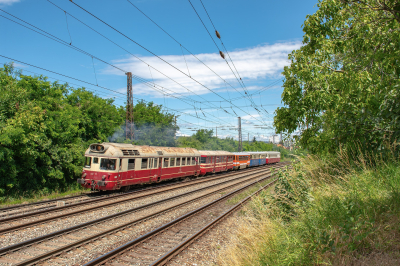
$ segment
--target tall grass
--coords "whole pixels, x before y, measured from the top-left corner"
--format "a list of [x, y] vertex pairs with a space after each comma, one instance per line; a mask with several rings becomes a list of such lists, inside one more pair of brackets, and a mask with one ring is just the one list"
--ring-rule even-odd
[[379, 262], [375, 265], [400, 265], [400, 162], [393, 154], [382, 157], [358, 153], [354, 158], [352, 153], [341, 150], [336, 156], [323, 159], [311, 156], [302, 159], [288, 172], [281, 172], [274, 193], [264, 193], [254, 199], [244, 212], [244, 218], [231, 242], [232, 243], [219, 258], [219, 265], [346, 265]]
[[89, 189], [84, 188], [78, 184], [71, 184], [62, 189], [58, 189], [50, 190], [45, 189], [38, 191], [21, 192], [17, 192], [0, 197], [0, 208], [12, 205], [18, 204], [22, 204], [40, 201], [45, 200], [60, 198], [68, 196], [80, 195], [80, 194], [89, 192]]

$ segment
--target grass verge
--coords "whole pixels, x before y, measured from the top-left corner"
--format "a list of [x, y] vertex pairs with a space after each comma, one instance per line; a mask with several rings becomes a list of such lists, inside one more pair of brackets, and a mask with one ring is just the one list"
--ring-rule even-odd
[[12, 195], [7, 195], [0, 198], [0, 208], [18, 204], [23, 204], [42, 201], [44, 200], [48, 200], [78, 195], [89, 192], [89, 190], [77, 185], [71, 185], [61, 191], [57, 190], [50, 192], [45, 192], [41, 191], [28, 193], [23, 193]]
[[371, 160], [363, 156], [350, 160], [346, 154], [342, 153], [333, 158], [327, 159], [308, 157], [297, 163], [293, 169], [285, 173], [279, 172], [279, 180], [274, 189], [274, 193], [262, 193], [251, 202], [243, 213], [243, 218], [232, 241], [232, 245], [223, 252], [219, 259], [219, 265], [400, 265], [400, 163], [394, 158], [370, 164]]

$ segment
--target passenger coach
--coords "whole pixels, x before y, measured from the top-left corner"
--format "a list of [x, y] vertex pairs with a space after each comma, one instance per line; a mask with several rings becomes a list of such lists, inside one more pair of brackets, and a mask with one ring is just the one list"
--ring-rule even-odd
[[228, 152], [224, 151], [205, 151], [199, 150], [201, 151], [197, 151], [201, 154], [200, 167], [200, 173], [201, 175], [205, 175], [209, 173], [214, 173], [224, 171], [232, 170], [233, 168], [233, 157], [234, 157], [233, 153]]
[[265, 153], [267, 153], [266, 163], [269, 164], [276, 163], [280, 162], [280, 152], [270, 151]]
[[235, 170], [242, 169], [249, 167], [250, 167], [250, 153], [240, 152], [236, 153], [232, 153], [234, 154], [234, 163], [233, 167]]

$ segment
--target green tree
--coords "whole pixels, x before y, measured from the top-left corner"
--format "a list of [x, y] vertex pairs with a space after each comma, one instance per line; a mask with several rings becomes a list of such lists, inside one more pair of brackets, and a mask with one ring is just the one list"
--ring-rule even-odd
[[93, 141], [105, 141], [108, 134], [114, 131], [116, 126], [120, 125], [123, 120], [120, 115], [121, 110], [114, 106], [112, 100], [102, 99], [83, 89], [72, 89], [66, 84], [51, 83], [43, 76], [35, 77], [27, 76], [15, 71], [11, 65], [6, 65], [0, 69], [0, 176], [0, 197], [6, 193], [28, 193], [33, 191], [42, 190], [46, 191], [63, 188], [67, 185], [75, 182], [75, 178], [82, 172], [83, 155], [88, 143]]
[[399, 90], [400, 64], [400, 3], [395, 0], [363, 0], [359, 1], [341, 0], [320, 0], [318, 4], [319, 9], [315, 14], [307, 16], [303, 26], [304, 35], [303, 46], [289, 54], [290, 66], [284, 68], [284, 91], [281, 98], [285, 106], [277, 109], [274, 124], [278, 133], [292, 133], [300, 129], [301, 134], [297, 143], [315, 153], [333, 152], [341, 145], [349, 146], [357, 144], [364, 150], [375, 151], [379, 149], [384, 139], [398, 140], [400, 135], [400, 95]]
[[201, 129], [194, 134], [194, 136], [195, 138], [202, 143], [205, 143], [211, 139], [213, 135], [213, 130]]

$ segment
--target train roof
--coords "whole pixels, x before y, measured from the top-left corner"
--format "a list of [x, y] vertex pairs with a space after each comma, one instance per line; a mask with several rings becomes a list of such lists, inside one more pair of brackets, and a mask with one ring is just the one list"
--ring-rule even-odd
[[171, 147], [162, 147], [152, 146], [152, 148], [154, 148], [158, 151], [162, 152], [163, 153], [158, 155], [171, 156], [199, 156], [200, 154], [198, 150], [193, 148], [189, 148]]
[[272, 154], [280, 154], [280, 152], [276, 151], [268, 151], [265, 153]]
[[250, 155], [250, 153], [246, 152], [236, 152], [232, 154], [236, 155]]
[[202, 150], [197, 151], [202, 155], [219, 156], [226, 156], [233, 155], [233, 153], [225, 151], [216, 151]]
[[126, 156], [130, 157], [135, 156], [141, 157], [164, 156], [199, 156], [200, 154], [197, 149], [189, 148], [165, 147], [161, 147], [142, 145], [136, 145], [121, 143], [113, 143], [106, 142], [102, 143], [97, 143], [91, 144], [87, 150], [86, 149], [85, 155], [95, 155], [109, 157], [122, 157]]

